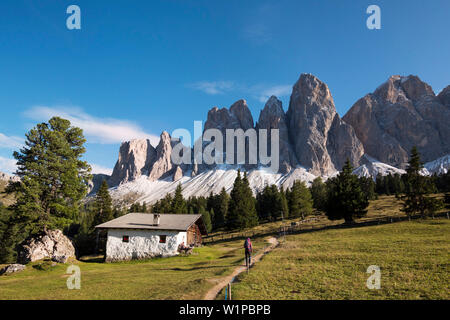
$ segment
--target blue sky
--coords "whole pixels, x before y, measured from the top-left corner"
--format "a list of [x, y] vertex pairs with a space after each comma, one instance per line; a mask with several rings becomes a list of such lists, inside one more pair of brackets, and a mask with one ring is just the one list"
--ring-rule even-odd
[[[246, 99], [256, 121], [267, 97], [272, 94], [278, 95], [287, 109], [291, 87], [302, 73], [312, 73], [328, 84], [333, 95], [338, 112], [342, 116], [359, 98], [372, 91], [392, 74], [415, 74], [432, 86], [436, 93], [449, 84], [450, 62], [450, 4], [449, 0], [385, 1], [316, 0], [312, 1], [261, 1], [206, 0], [202, 1], [60, 0], [3, 0], [0, 4], [0, 171], [11, 172], [14, 168], [12, 153], [23, 141], [25, 132], [38, 122], [46, 121], [53, 115], [65, 116], [84, 129], [88, 140], [86, 158], [98, 173], [114, 167], [121, 141], [132, 138], [150, 137], [155, 142], [162, 130], [172, 131], [177, 128], [193, 129], [193, 120], [206, 120], [207, 111], [214, 106], [227, 107], [240, 98]], [[381, 30], [369, 30], [366, 26], [366, 7], [376, 3], [381, 9]], [[81, 8], [81, 30], [67, 30], [67, 6], [75, 4]]]

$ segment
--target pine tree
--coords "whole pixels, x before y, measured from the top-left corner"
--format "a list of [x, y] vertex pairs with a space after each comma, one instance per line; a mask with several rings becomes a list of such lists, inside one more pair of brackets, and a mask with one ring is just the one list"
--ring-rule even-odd
[[415, 214], [420, 214], [423, 218], [428, 215], [432, 215], [443, 206], [442, 201], [429, 196], [435, 189], [434, 185], [431, 184], [431, 180], [419, 173], [423, 168], [423, 164], [420, 159], [420, 155], [416, 147], [412, 147], [410, 158], [406, 171], [405, 180], [405, 192], [404, 196], [401, 196], [403, 206], [402, 211], [406, 213], [409, 217]]
[[375, 190], [376, 189], [376, 185], [372, 178], [371, 177], [367, 177], [361, 176], [363, 177], [359, 177], [360, 187], [361, 185], [361, 191], [366, 195], [369, 200], [375, 200], [377, 197]]
[[200, 206], [199, 214], [203, 215], [202, 216], [203, 221], [205, 225], [206, 229], [208, 233], [211, 232], [212, 228], [211, 217], [210, 211], [209, 213], [203, 206], [201, 208]]
[[306, 186], [306, 184], [302, 181], [295, 181], [292, 186], [290, 190], [288, 198], [289, 208], [289, 217], [291, 218], [302, 217], [303, 220], [307, 215], [313, 214], [312, 213], [313, 202], [310, 190]]
[[94, 212], [95, 216], [94, 221], [94, 225], [98, 225], [113, 219], [114, 215], [113, 216], [112, 200], [108, 190], [109, 188], [105, 179], [103, 181], [96, 195], [94, 207]]
[[326, 214], [330, 220], [334, 220], [345, 219], [346, 223], [352, 223], [355, 219], [363, 216], [367, 214], [367, 208], [369, 204], [368, 197], [362, 191], [358, 177], [352, 173], [353, 168], [349, 160], [347, 160], [342, 170], [337, 176], [326, 181], [328, 197], [327, 197]]
[[238, 170], [237, 176], [234, 182], [232, 190], [230, 194], [230, 201], [228, 211], [226, 218], [226, 224], [227, 228], [231, 230], [240, 227], [239, 213], [239, 204], [241, 197], [240, 193], [242, 188], [242, 180], [240, 174], [240, 170]]
[[324, 211], [325, 209], [327, 198], [327, 191], [325, 183], [324, 184], [320, 176], [313, 180], [313, 181], [310, 189], [313, 201], [313, 205], [317, 210]]
[[15, 193], [17, 201], [12, 207], [15, 213], [14, 218], [27, 232], [32, 233], [54, 228], [63, 228], [69, 226], [77, 215], [81, 205], [81, 201], [86, 194], [88, 182], [91, 178], [89, 165], [81, 159], [85, 151], [84, 145], [85, 139], [81, 129], [71, 126], [70, 121], [54, 116], [48, 123], [40, 123], [26, 134], [25, 146], [13, 155], [17, 162], [18, 169], [16, 174], [21, 178], [20, 182], [10, 184], [7, 189], [7, 193]]
[[243, 205], [244, 219], [244, 223], [243, 228], [247, 228], [252, 227], [258, 225], [258, 218], [256, 210], [256, 202], [251, 188], [247, 176], [246, 171], [242, 180], [242, 189]]
[[227, 218], [227, 229], [243, 229], [254, 226], [258, 224], [258, 218], [255, 205], [255, 200], [245, 172], [243, 179], [241, 177], [239, 169], [238, 174], [235, 180], [230, 196], [231, 196]]
[[286, 194], [283, 190], [282, 188], [280, 191], [281, 202], [282, 210], [282, 212], [283, 216], [281, 217], [285, 219], [290, 217], [289, 210], [288, 202]]
[[180, 214], [186, 214], [188, 213], [187, 209], [186, 202], [183, 197], [181, 184], [178, 184], [178, 185], [175, 191], [175, 194], [172, 201], [171, 209], [171, 213]]
[[224, 227], [230, 199], [230, 197], [226, 191], [223, 187], [219, 195], [219, 206], [217, 212], [215, 209], [214, 214], [214, 229], [216, 229]]
[[15, 222], [13, 218], [13, 212], [0, 205], [0, 264], [12, 263], [16, 261], [17, 254], [15, 249], [20, 239], [24, 237], [23, 232]]
[[256, 205], [258, 216], [260, 221], [274, 221], [281, 217], [285, 217], [286, 211], [285, 203], [282, 202], [286, 200], [278, 189], [276, 185], [271, 185], [264, 188], [262, 192], [258, 193], [256, 200], [257, 205]]

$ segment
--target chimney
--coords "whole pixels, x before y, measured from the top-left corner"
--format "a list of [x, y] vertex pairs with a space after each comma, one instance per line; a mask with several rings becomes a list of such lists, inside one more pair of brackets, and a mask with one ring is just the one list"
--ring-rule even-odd
[[156, 212], [153, 216], [153, 225], [158, 226], [160, 223], [160, 214], [156, 214]]

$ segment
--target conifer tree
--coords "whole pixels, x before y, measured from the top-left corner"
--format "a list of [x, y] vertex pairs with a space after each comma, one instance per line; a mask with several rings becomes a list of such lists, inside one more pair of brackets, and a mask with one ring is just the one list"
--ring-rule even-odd
[[243, 228], [247, 228], [252, 227], [258, 225], [258, 218], [256, 210], [256, 202], [247, 177], [246, 171], [242, 180], [242, 189], [243, 205], [244, 219], [244, 223]]
[[257, 225], [258, 221], [255, 204], [255, 200], [245, 172], [243, 179], [241, 177], [239, 169], [238, 174], [235, 180], [230, 196], [230, 202], [227, 217], [227, 229], [243, 229]]
[[108, 190], [109, 188], [105, 179], [102, 183], [97, 193], [95, 198], [94, 209], [94, 225], [98, 225], [113, 219], [114, 215], [113, 216], [112, 200]]
[[178, 184], [177, 188], [176, 188], [171, 207], [171, 212], [177, 214], [184, 214], [188, 213], [187, 209], [186, 202], [183, 197], [181, 184]]
[[14, 152], [13, 156], [17, 161], [18, 168], [16, 173], [21, 179], [20, 181], [9, 185], [7, 189], [7, 193], [15, 193], [17, 201], [13, 206], [15, 222], [29, 233], [33, 233], [54, 228], [63, 228], [69, 226], [78, 214], [82, 200], [86, 194], [88, 182], [91, 178], [89, 165], [81, 159], [85, 151], [84, 143], [86, 141], [80, 128], [71, 126], [70, 121], [57, 117], [53, 117], [46, 123], [40, 123], [26, 134], [25, 146], [18, 151]]
[[274, 221], [282, 217], [286, 217], [287, 210], [285, 206], [287, 204], [282, 202], [286, 200], [278, 189], [276, 185], [271, 185], [264, 188], [262, 192], [258, 193], [256, 200], [257, 204], [257, 210], [258, 216], [260, 221]]
[[219, 206], [217, 212], [215, 209], [214, 214], [214, 229], [216, 229], [224, 227], [227, 213], [228, 209], [229, 202], [230, 197], [226, 191], [223, 187], [218, 197], [219, 199]]
[[313, 201], [313, 205], [317, 210], [324, 211], [325, 209], [327, 198], [327, 191], [325, 183], [322, 181], [321, 177], [317, 177], [317, 178], [313, 180], [310, 190]]
[[281, 203], [282, 209], [282, 218], [284, 218], [285, 219], [290, 217], [289, 210], [288, 202], [286, 194], [282, 188], [280, 190]]
[[202, 216], [203, 221], [205, 225], [206, 229], [208, 233], [212, 231], [211, 214], [202, 206], [201, 208], [200, 206], [199, 214], [203, 215]]
[[303, 220], [307, 215], [313, 214], [312, 213], [313, 202], [310, 190], [306, 186], [306, 184], [302, 181], [295, 181], [292, 186], [290, 190], [288, 199], [289, 207], [289, 218], [302, 217]]
[[408, 163], [408, 167], [406, 170], [405, 181], [405, 192], [404, 196], [401, 196], [403, 206], [402, 211], [406, 213], [409, 217], [415, 214], [419, 214], [423, 217], [428, 215], [432, 215], [443, 206], [442, 201], [429, 196], [435, 189], [431, 182], [431, 180], [420, 174], [420, 173], [423, 168], [423, 164], [420, 159], [420, 155], [416, 147], [413, 147], [411, 151], [410, 159]]
[[326, 210], [326, 214], [330, 220], [334, 220], [345, 219], [346, 223], [352, 223], [355, 219], [363, 216], [367, 214], [367, 208], [369, 204], [368, 197], [362, 192], [360, 183], [358, 177], [352, 173], [353, 168], [348, 158], [342, 170], [338, 175], [339, 176], [329, 179], [326, 184], [328, 192]]

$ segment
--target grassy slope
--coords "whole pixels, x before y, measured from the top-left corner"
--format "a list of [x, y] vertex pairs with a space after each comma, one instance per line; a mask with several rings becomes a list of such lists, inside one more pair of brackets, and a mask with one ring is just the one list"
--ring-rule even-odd
[[[242, 241], [235, 241], [219, 245], [209, 246], [195, 249], [194, 254], [187, 257], [162, 258], [144, 261], [137, 261], [117, 263], [77, 262], [81, 269], [81, 290], [68, 290], [66, 284], [67, 278], [66, 271], [67, 265], [58, 265], [47, 271], [41, 271], [32, 267], [33, 264], [28, 265], [26, 270], [16, 274], [0, 277], [0, 299], [202, 299], [207, 290], [214, 285], [214, 279], [220, 278], [231, 273], [234, 268], [243, 263], [243, 256]], [[256, 241], [256, 248], [261, 248], [266, 244], [263, 239]]]
[[[288, 299], [319, 298], [392, 298], [393, 296], [383, 292], [388, 288], [384, 282], [385, 271], [391, 268], [402, 270], [403, 266], [410, 266], [405, 269], [406, 274], [411, 272], [415, 257], [426, 260], [416, 265], [418, 269], [433, 263], [442, 263], [441, 269], [448, 274], [448, 251], [449, 247], [448, 224], [427, 226], [428, 222], [423, 225], [413, 222], [414, 226], [422, 226], [422, 228], [411, 227], [401, 228], [409, 223], [397, 223], [386, 226], [324, 231], [287, 237], [288, 242], [265, 257], [250, 275], [250, 283], [236, 284], [233, 293], [234, 298]], [[229, 274], [242, 262], [242, 240], [209, 245], [196, 250], [197, 255], [192, 256], [108, 264], [89, 262], [78, 262], [82, 273], [82, 290], [67, 290], [66, 285], [66, 266], [58, 266], [49, 271], [38, 271], [30, 266], [24, 272], [9, 276], [0, 276], [0, 299], [200, 299], [208, 289], [214, 285], [214, 280]], [[399, 202], [393, 196], [371, 201], [368, 217], [388, 215], [401, 215]], [[369, 292], [365, 288], [365, 282], [368, 276], [365, 272], [368, 265], [378, 263], [382, 269], [382, 289], [379, 293]], [[281, 221], [259, 225], [255, 230], [262, 233], [280, 226]], [[439, 293], [445, 283], [448, 291], [448, 277], [435, 285], [437, 289], [425, 289], [436, 293], [430, 297], [442, 297]], [[318, 221], [307, 224], [339, 224], [344, 221], [329, 221], [323, 216]], [[421, 291], [408, 288], [411, 292], [404, 297], [420, 297]], [[261, 248], [264, 244], [263, 238], [253, 238], [256, 248]], [[410, 277], [423, 280], [426, 274], [423, 270]], [[364, 230], [372, 236], [366, 237], [358, 233], [351, 235]], [[277, 283], [277, 276], [282, 276], [282, 289]], [[309, 268], [298, 264], [309, 260]], [[373, 243], [372, 255], [367, 249]], [[433, 240], [437, 237], [442, 238], [437, 243]], [[406, 285], [403, 280], [396, 285]], [[394, 257], [398, 250], [400, 256]], [[432, 248], [430, 252], [426, 252], [427, 248]], [[285, 225], [291, 222], [285, 220]], [[300, 274], [307, 275], [299, 278]], [[297, 294], [292, 291], [302, 292]]]
[[[285, 243], [268, 255], [247, 274], [243, 274], [233, 286], [233, 299], [450, 299], [450, 293], [450, 222], [446, 219], [437, 219], [424, 221], [404, 222], [377, 226], [348, 229], [330, 230], [305, 234], [287, 236]], [[370, 290], [366, 288], [366, 281], [369, 276], [366, 272], [368, 265], [378, 265], [381, 269], [381, 290]]]

